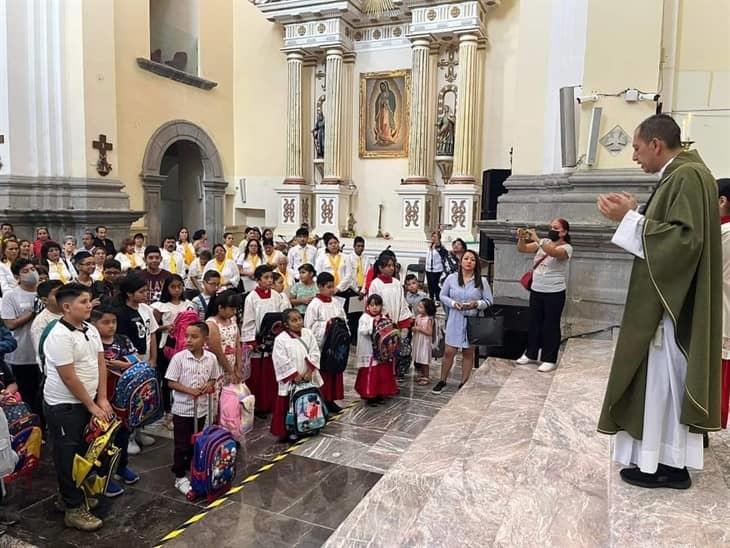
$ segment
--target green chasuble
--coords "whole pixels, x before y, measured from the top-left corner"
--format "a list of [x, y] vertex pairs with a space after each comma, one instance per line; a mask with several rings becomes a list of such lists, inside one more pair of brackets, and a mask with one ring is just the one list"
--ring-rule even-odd
[[676, 343], [687, 361], [687, 372], [680, 421], [696, 433], [720, 429], [722, 310], [722, 256], [717, 183], [696, 151], [681, 152], [670, 164], [647, 206], [642, 236], [645, 260], [635, 257], [621, 326], [598, 428], [601, 433], [612, 434], [624, 429], [636, 440], [643, 440], [643, 423], [649, 350], [665, 311], [673, 323]]

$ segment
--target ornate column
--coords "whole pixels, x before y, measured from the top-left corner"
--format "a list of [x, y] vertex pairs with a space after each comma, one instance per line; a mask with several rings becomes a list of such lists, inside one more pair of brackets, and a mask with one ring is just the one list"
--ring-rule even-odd
[[430, 87], [430, 79], [429, 72], [430, 40], [426, 38], [415, 38], [412, 43], [412, 83], [410, 117], [408, 163], [408, 175], [403, 184], [431, 184], [430, 174], [433, 161], [429, 156], [429, 144], [433, 131], [429, 123], [430, 104], [428, 100]]
[[304, 184], [305, 180], [303, 176], [302, 131], [302, 78], [303, 56], [300, 51], [292, 51], [287, 53], [288, 78], [288, 89], [287, 118], [288, 122], [286, 168], [285, 184]]
[[461, 34], [459, 45], [459, 68], [457, 80], [458, 90], [453, 167], [453, 174], [448, 183], [443, 187], [442, 194], [443, 221], [447, 228], [444, 232], [445, 242], [458, 237], [468, 241], [476, 241], [476, 221], [478, 217], [481, 191], [474, 174], [477, 168], [476, 156], [479, 152], [478, 139], [476, 129], [479, 125], [480, 110], [479, 105], [478, 34]]
[[339, 48], [327, 49], [326, 56], [326, 74], [327, 81], [326, 88], [325, 111], [325, 159], [323, 184], [340, 184], [342, 180], [342, 156], [341, 145], [343, 121], [343, 50]]
[[475, 130], [477, 124], [478, 106], [478, 65], [477, 61], [478, 39], [477, 34], [464, 34], [460, 36], [459, 49], [459, 67], [457, 83], [458, 87], [458, 102], [456, 116], [454, 153], [453, 174], [449, 182], [451, 184], [475, 183], [474, 171], [475, 165], [475, 156], [478, 152]]

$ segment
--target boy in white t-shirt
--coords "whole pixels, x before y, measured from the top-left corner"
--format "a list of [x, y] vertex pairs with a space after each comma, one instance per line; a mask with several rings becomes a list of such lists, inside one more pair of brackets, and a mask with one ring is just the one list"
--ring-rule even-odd
[[[56, 301], [63, 311], [63, 316], [50, 331], [44, 343], [44, 351], [47, 368], [47, 374], [43, 394], [43, 406], [48, 428], [62, 503], [65, 512], [64, 525], [84, 531], [95, 531], [103, 526], [102, 520], [91, 514], [86, 506], [83, 491], [76, 487], [72, 474], [74, 457], [77, 453], [83, 454], [85, 448], [83, 433], [92, 415], [103, 420], [110, 420], [114, 414], [107, 398], [106, 381], [106, 369], [101, 338], [96, 328], [87, 322], [92, 309], [90, 289], [78, 284], [69, 284], [57, 290]], [[88, 507], [95, 506], [91, 499]]]

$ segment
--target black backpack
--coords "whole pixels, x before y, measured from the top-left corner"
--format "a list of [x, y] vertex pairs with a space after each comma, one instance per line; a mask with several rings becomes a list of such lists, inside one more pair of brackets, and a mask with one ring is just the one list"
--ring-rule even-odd
[[320, 361], [320, 369], [325, 372], [334, 374], [338, 374], [344, 372], [347, 366], [350, 347], [350, 334], [346, 322], [342, 318], [336, 317], [329, 321], [326, 329]]
[[280, 312], [269, 312], [264, 315], [260, 326], [259, 333], [256, 338], [257, 346], [257, 351], [264, 353], [270, 353], [273, 351], [274, 339], [284, 330], [283, 326], [284, 314]]

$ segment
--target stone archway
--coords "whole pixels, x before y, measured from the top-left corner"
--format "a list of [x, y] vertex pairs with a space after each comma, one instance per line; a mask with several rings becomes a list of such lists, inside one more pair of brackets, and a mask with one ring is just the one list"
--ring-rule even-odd
[[143, 180], [144, 200], [148, 233], [148, 241], [154, 244], [160, 243], [161, 236], [161, 200], [162, 186], [167, 178], [163, 170], [163, 158], [170, 147], [181, 140], [195, 144], [199, 150], [203, 174], [198, 195], [189, 198], [201, 201], [202, 227], [189, 227], [191, 231], [201, 228], [207, 229], [210, 243], [221, 241], [223, 230], [225, 190], [227, 186], [219, 153], [212, 139], [200, 126], [185, 120], [174, 120], [165, 123], [156, 130], [147, 143], [143, 160], [141, 176]]

